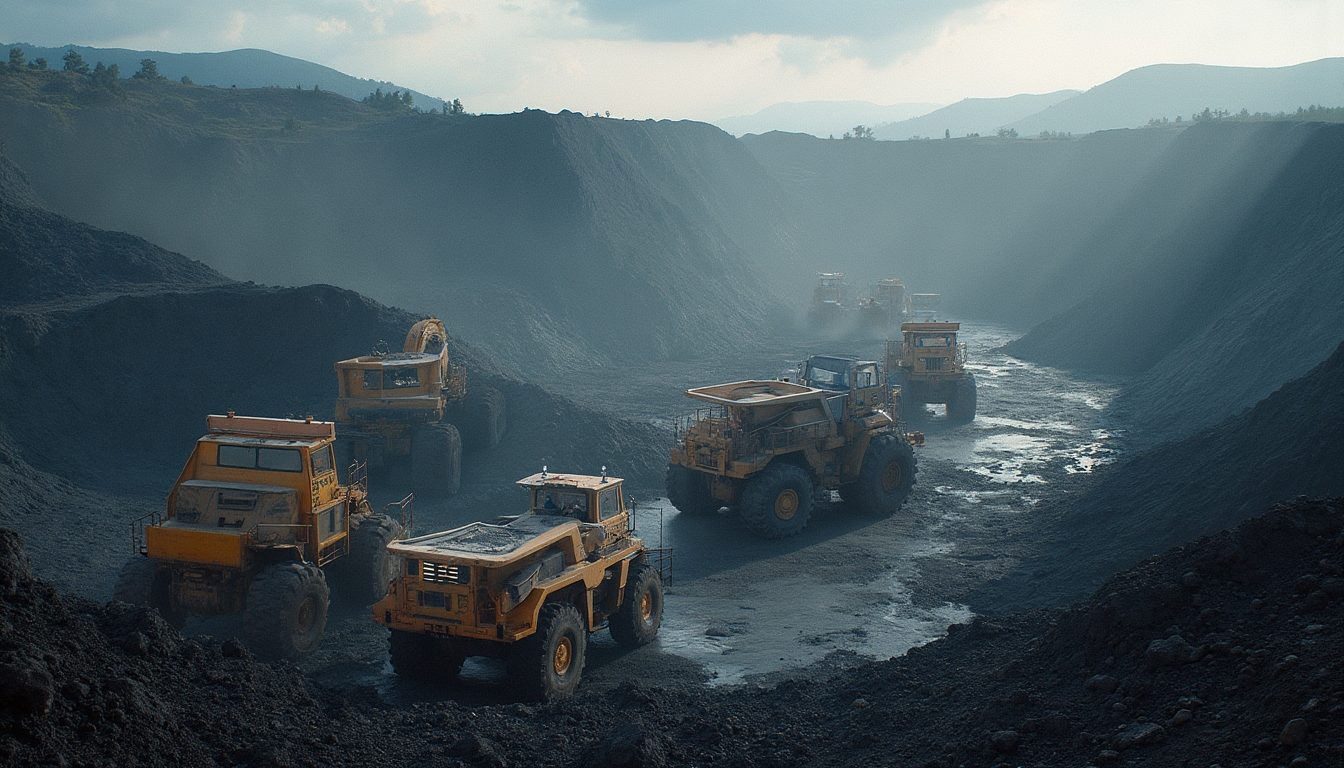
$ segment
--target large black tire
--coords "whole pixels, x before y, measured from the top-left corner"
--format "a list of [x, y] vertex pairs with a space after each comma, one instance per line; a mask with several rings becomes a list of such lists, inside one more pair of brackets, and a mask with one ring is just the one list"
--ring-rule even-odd
[[260, 657], [276, 659], [295, 659], [312, 652], [320, 643], [325, 627], [329, 605], [329, 590], [322, 570], [311, 563], [286, 562], [268, 565], [255, 579], [249, 588], [244, 614], [244, 632], [249, 647]]
[[385, 548], [402, 535], [402, 525], [382, 513], [351, 516], [349, 554], [328, 568], [340, 598], [355, 605], [364, 606], [377, 601], [387, 594], [388, 585], [394, 576], [393, 570], [398, 561]]
[[949, 422], [955, 424], [964, 424], [971, 423], [975, 418], [977, 406], [977, 391], [975, 379], [972, 374], [967, 374], [966, 378], [958, 382], [947, 405], [947, 417]]
[[123, 567], [114, 586], [113, 599], [135, 605], [143, 605], [155, 608], [168, 623], [180, 629], [185, 623], [186, 613], [173, 608], [170, 595], [171, 573], [167, 568], [163, 568], [153, 559], [140, 555], [134, 555]]
[[665, 484], [668, 499], [678, 511], [689, 514], [708, 514], [716, 511], [723, 505], [711, 495], [709, 484], [709, 475], [678, 464], [669, 463], [665, 476]]
[[646, 564], [631, 565], [621, 607], [609, 621], [610, 634], [618, 643], [630, 647], [642, 646], [655, 639], [660, 626], [663, 607], [663, 588], [661, 576], [658, 570]]
[[767, 539], [783, 539], [800, 533], [809, 522], [813, 499], [814, 485], [809, 472], [795, 465], [776, 461], [746, 481], [739, 506], [739, 515], [750, 530]]
[[521, 695], [529, 699], [552, 700], [566, 698], [572, 695], [579, 684], [586, 656], [587, 628], [578, 610], [571, 603], [553, 602], [542, 606], [536, 633], [513, 645], [508, 653], [507, 664], [509, 675]]
[[500, 390], [489, 387], [473, 387], [463, 401], [455, 421], [460, 431], [464, 444], [474, 449], [490, 449], [496, 447], [502, 439], [507, 429], [506, 398]]
[[424, 634], [408, 632], [393, 629], [389, 641], [390, 659], [394, 671], [398, 676], [411, 680], [422, 680], [427, 679], [438, 682], [449, 682], [457, 679], [466, 657], [458, 651], [450, 638], [440, 638]]
[[882, 516], [888, 516], [896, 512], [912, 490], [917, 469], [915, 454], [911, 445], [896, 434], [885, 433], [873, 436], [864, 454], [858, 478], [855, 482], [842, 486], [841, 493], [843, 499], [864, 513]]
[[413, 438], [411, 459], [413, 484], [416, 492], [429, 496], [451, 495], [457, 493], [460, 487], [462, 446], [460, 436], [456, 427], [449, 423], [427, 424], [419, 428]]

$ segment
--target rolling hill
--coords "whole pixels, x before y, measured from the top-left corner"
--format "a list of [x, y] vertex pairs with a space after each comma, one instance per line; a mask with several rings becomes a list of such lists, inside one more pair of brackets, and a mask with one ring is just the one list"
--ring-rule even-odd
[[1045, 94], [1022, 94], [1001, 98], [968, 98], [920, 116], [880, 126], [874, 133], [874, 138], [888, 140], [905, 140], [913, 137], [942, 138], [950, 131], [950, 136], [959, 138], [974, 133], [986, 136], [993, 136], [999, 128], [1011, 125], [1050, 106], [1076, 97], [1081, 92], [1072, 90], [1063, 90]]
[[15, 47], [22, 48], [28, 61], [45, 58], [53, 69], [62, 68], [62, 58], [71, 48], [81, 55], [91, 67], [98, 61], [118, 65], [123, 77], [129, 77], [140, 68], [141, 60], [148, 58], [156, 62], [160, 73], [169, 79], [178, 80], [185, 76], [197, 85], [224, 88], [302, 87], [311, 90], [315, 87], [359, 100], [379, 89], [385, 92], [410, 91], [414, 97], [414, 104], [427, 111], [432, 108], [442, 109], [444, 100], [388, 82], [355, 77], [316, 63], [259, 49], [242, 49], [219, 52], [177, 53], [70, 45], [57, 47], [45, 47], [19, 42], [2, 45], [5, 50]]

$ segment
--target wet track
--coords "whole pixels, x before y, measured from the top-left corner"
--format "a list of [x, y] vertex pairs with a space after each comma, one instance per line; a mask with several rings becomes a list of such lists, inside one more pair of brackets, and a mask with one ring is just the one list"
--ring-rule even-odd
[[[1013, 568], [1021, 554], [1004, 542], [1021, 539], [1044, 500], [1063, 498], [1085, 483], [1093, 467], [1115, 459], [1118, 431], [1102, 417], [1117, 384], [1032, 365], [995, 351], [1014, 336], [997, 327], [966, 323], [962, 334], [979, 387], [979, 413], [972, 424], [948, 428], [936, 414], [914, 420], [912, 427], [926, 431], [915, 490], [900, 512], [886, 520], [863, 516], [838, 503], [820, 505], [803, 534], [783, 541], [763, 541], [743, 529], [732, 512], [698, 516], [680, 514], [662, 498], [640, 498], [636, 514], [638, 533], [651, 545], [673, 547], [675, 580], [668, 592], [662, 632], [653, 647], [627, 652], [601, 632], [592, 638], [585, 685], [600, 686], [633, 676], [704, 680], [711, 684], [734, 684], [816, 672], [862, 658], [888, 658], [943, 635], [948, 625], [968, 620], [973, 609], [962, 601], [971, 590]], [[795, 343], [718, 364], [707, 361], [624, 372], [560, 392], [591, 405], [666, 424], [693, 407], [680, 393], [691, 385], [776, 375], [813, 351], [880, 356], [881, 341], [848, 343]], [[395, 679], [386, 663], [384, 633], [361, 614], [335, 618], [332, 629], [339, 638], [305, 666], [322, 677], [372, 685], [394, 701], [448, 696], [466, 701], [494, 700], [502, 694], [502, 666], [487, 660], [469, 660], [462, 685], [451, 692]], [[420, 512], [420, 530], [462, 524], [464, 513], [426, 505]]]

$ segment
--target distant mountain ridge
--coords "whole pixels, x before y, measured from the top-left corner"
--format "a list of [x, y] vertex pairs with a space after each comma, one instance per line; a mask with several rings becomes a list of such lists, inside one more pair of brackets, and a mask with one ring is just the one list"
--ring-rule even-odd
[[20, 42], [2, 45], [5, 50], [16, 47], [23, 49], [28, 62], [45, 57], [50, 68], [59, 69], [63, 66], [62, 58], [70, 48], [80, 54], [91, 67], [98, 61], [119, 66], [123, 77], [129, 77], [139, 69], [141, 60], [148, 58], [155, 61], [161, 74], [175, 81], [187, 75], [196, 85], [211, 85], [219, 87], [259, 88], [272, 86], [291, 87], [299, 86], [311, 90], [314, 86], [358, 100], [375, 91], [411, 91], [415, 105], [425, 110], [443, 107], [444, 100], [385, 81], [359, 78], [316, 63], [259, 49], [242, 49], [220, 52], [176, 53], [71, 45], [56, 47], [43, 47]]
[[952, 137], [960, 138], [969, 134], [992, 135], [1001, 127], [1005, 127], [1054, 105], [1079, 96], [1082, 92], [1074, 90], [1062, 90], [1045, 94], [1022, 94], [1001, 98], [969, 98], [921, 116], [879, 127], [873, 137], [880, 139], [904, 140], [914, 137], [942, 138], [949, 132]]
[[771, 105], [753, 114], [722, 118], [711, 123], [736, 136], [777, 131], [809, 134], [820, 138], [839, 137], [859, 124], [872, 127], [896, 121], [900, 121], [938, 109], [941, 105], [934, 103], [905, 103], [881, 105], [866, 101], [809, 101], [805, 102], [784, 102]]
[[1108, 129], [1143, 126], [1151, 119], [1186, 117], [1207, 108], [1236, 112], [1243, 108], [1253, 112], [1288, 112], [1315, 104], [1323, 106], [1344, 106], [1344, 58], [1328, 58], [1285, 67], [1265, 68], [1216, 66], [1197, 64], [1158, 64], [1134, 69], [1075, 96], [1010, 123], [1024, 137], [1044, 131], [1087, 133]]

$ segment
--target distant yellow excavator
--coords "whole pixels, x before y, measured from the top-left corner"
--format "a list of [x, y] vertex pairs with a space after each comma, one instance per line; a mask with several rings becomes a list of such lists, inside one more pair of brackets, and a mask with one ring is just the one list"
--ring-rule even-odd
[[336, 412], [338, 460], [344, 468], [353, 462], [360, 462], [376, 472], [409, 460], [413, 486], [421, 494], [455, 494], [459, 488], [462, 447], [494, 448], [507, 429], [505, 397], [497, 388], [481, 387], [468, 391], [464, 370], [450, 361], [447, 334], [442, 321], [432, 317], [416, 323], [408, 333], [401, 352], [391, 352], [381, 345], [368, 355], [341, 361], [335, 364], [338, 381]]

